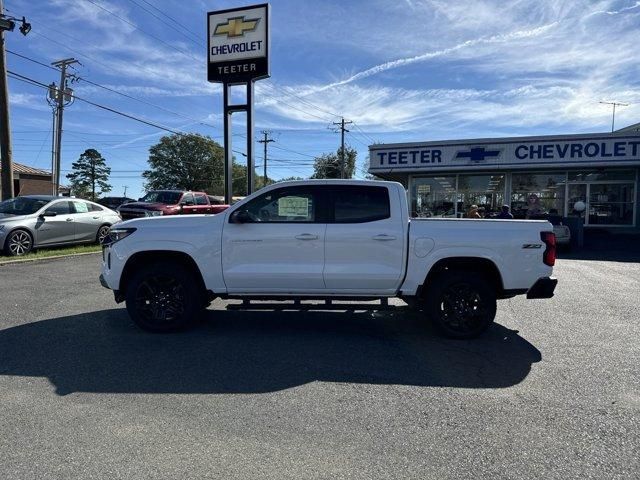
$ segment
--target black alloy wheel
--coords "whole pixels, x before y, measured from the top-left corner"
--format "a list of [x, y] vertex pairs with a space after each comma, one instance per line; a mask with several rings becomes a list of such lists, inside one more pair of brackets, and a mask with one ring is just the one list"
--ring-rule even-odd
[[31, 235], [27, 232], [23, 230], [16, 230], [11, 232], [7, 238], [5, 246], [5, 251], [8, 256], [21, 256], [25, 255], [31, 251], [33, 247], [33, 241]]
[[433, 281], [433, 285], [427, 294], [427, 312], [438, 329], [447, 336], [453, 338], [474, 338], [486, 331], [493, 321], [496, 313], [496, 293], [491, 287], [491, 283], [481, 275], [473, 272], [465, 273], [455, 272], [446, 272]]
[[203, 308], [202, 293], [193, 275], [180, 264], [168, 262], [163, 262], [144, 266], [134, 274], [128, 283], [126, 290], [126, 306], [132, 320], [142, 329], [153, 332], [167, 332], [185, 329], [194, 322]]

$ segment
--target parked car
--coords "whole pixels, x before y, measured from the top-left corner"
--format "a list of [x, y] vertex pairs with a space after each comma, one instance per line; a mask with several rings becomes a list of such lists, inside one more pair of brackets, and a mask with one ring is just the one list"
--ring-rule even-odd
[[491, 325], [496, 314], [496, 300], [526, 294], [528, 298], [551, 298], [558, 281], [551, 277], [555, 256], [555, 237], [548, 221], [445, 219], [409, 219], [406, 192], [400, 183], [372, 181], [315, 180], [302, 182], [284, 182], [268, 186], [249, 196], [220, 215], [131, 220], [113, 227], [104, 243], [101, 285], [114, 290], [116, 302], [126, 301], [127, 311], [137, 326], [152, 331], [168, 331], [187, 327], [214, 298], [294, 300], [309, 299], [352, 300], [400, 298], [433, 321], [444, 334], [458, 339], [478, 336]]
[[105, 197], [98, 200], [97, 199], [97, 203], [115, 211], [122, 205], [128, 203], [135, 202], [135, 199], [127, 197]]
[[123, 205], [119, 208], [119, 212], [124, 220], [136, 218], [188, 214], [213, 214], [223, 212], [229, 205], [212, 205], [208, 195], [203, 192], [197, 192], [178, 190], [158, 190], [148, 192], [145, 196], [141, 198], [136, 202], [130, 203]]
[[550, 215], [548, 220], [553, 226], [553, 231], [556, 237], [556, 243], [566, 249], [570, 249], [571, 239], [571, 233], [569, 227], [563, 224], [561, 216]]
[[569, 227], [563, 224], [563, 219], [561, 215], [552, 213], [546, 213], [530, 217], [531, 219], [538, 220], [547, 220], [552, 224], [554, 233], [556, 237], [556, 244], [565, 248], [566, 249], [570, 249], [571, 239], [571, 233]]
[[17, 197], [0, 203], [0, 246], [8, 256], [16, 256], [25, 255], [34, 249], [68, 244], [91, 243], [99, 243], [107, 236], [110, 226], [121, 221], [120, 216], [110, 209], [90, 201], [63, 197], [31, 195]]

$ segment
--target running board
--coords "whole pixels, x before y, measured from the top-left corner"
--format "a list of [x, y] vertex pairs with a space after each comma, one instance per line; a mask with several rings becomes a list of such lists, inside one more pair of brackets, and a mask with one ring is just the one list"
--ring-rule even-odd
[[397, 306], [390, 306], [387, 298], [378, 299], [378, 303], [359, 303], [355, 301], [351, 303], [342, 302], [331, 299], [327, 299], [323, 301], [305, 299], [305, 300], [267, 301], [260, 301], [260, 303], [244, 298], [241, 304], [226, 304], [226, 310], [293, 310], [298, 311], [321, 310], [349, 311], [356, 310], [380, 310], [397, 308]]

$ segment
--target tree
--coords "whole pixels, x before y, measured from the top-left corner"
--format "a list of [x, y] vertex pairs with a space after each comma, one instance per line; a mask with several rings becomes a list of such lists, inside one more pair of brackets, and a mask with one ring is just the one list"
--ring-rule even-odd
[[96, 149], [87, 149], [84, 153], [80, 155], [78, 161], [72, 164], [72, 173], [65, 175], [70, 181], [72, 190], [77, 197], [88, 198], [95, 201], [96, 197], [96, 188], [99, 188], [99, 195], [112, 191], [112, 186], [107, 182], [112, 169], [106, 165], [106, 161]]
[[[314, 159], [314, 173], [311, 178], [318, 179], [330, 178], [329, 179], [341, 178], [341, 148], [340, 148], [334, 153], [324, 154]], [[353, 177], [355, 170], [357, 151], [346, 145], [344, 155], [344, 178], [348, 179]]]
[[209, 137], [197, 134], [175, 135], [163, 136], [157, 144], [150, 147], [148, 162], [151, 168], [142, 174], [146, 181], [145, 188], [152, 190], [157, 189], [180, 189], [202, 191], [206, 191], [211, 194], [220, 194], [224, 192], [224, 148]]

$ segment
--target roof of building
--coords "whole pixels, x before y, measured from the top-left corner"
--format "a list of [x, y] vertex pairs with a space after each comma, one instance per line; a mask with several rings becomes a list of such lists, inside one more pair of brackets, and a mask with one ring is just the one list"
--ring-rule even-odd
[[640, 123], [636, 123], [617, 130], [613, 133], [623, 133], [640, 132]]
[[44, 176], [51, 177], [51, 172], [35, 168], [15, 162], [13, 162], [13, 169], [14, 173], [18, 173], [32, 175]]

